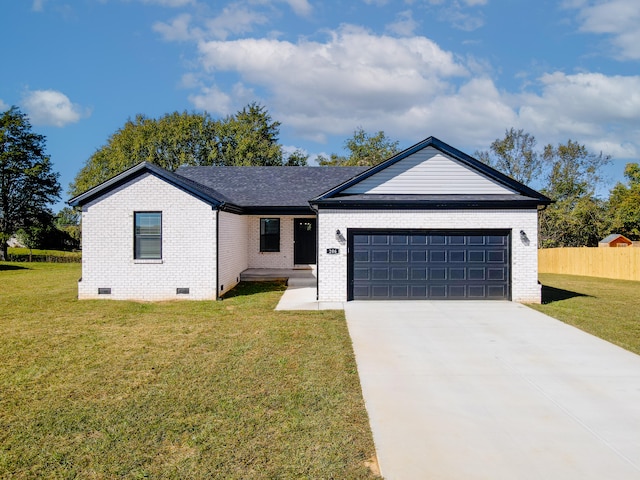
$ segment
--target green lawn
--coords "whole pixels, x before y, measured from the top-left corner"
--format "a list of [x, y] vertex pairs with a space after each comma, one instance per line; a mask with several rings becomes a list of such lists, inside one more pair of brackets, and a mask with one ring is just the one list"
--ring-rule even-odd
[[640, 282], [588, 277], [552, 274], [540, 274], [539, 279], [543, 286], [543, 305], [529, 305], [533, 308], [636, 353], [640, 354]]
[[341, 479], [375, 478], [364, 464], [375, 454], [343, 312], [273, 312], [284, 286], [280, 284], [246, 284], [235, 290], [230, 298], [220, 302], [178, 302], [148, 303], [76, 300], [76, 282], [81, 273], [79, 264], [48, 264], [0, 263], [0, 478], [162, 478], [191, 479], [195, 478], [254, 479], [278, 478]]

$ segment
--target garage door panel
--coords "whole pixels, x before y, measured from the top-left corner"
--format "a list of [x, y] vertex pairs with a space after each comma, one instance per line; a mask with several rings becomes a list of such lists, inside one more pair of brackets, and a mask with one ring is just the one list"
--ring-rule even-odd
[[390, 285], [373, 285], [371, 288], [371, 299], [390, 299]]
[[456, 263], [463, 263], [467, 261], [467, 252], [463, 250], [453, 250], [449, 251], [449, 262]]
[[481, 285], [470, 285], [468, 288], [468, 297], [472, 299], [482, 299], [486, 297], [486, 291], [485, 286]]
[[444, 280], [447, 278], [446, 275], [446, 268], [430, 268], [429, 271], [429, 280], [435, 281], [440, 280]]
[[466, 286], [462, 285], [459, 286], [455, 285], [451, 285], [450, 287], [449, 285], [448, 298], [451, 299], [465, 299], [467, 296], [467, 290]]
[[407, 263], [409, 260], [409, 252], [406, 250], [395, 250], [391, 252], [391, 258], [392, 262], [401, 263]]
[[449, 271], [449, 279], [454, 280], [466, 280], [466, 269], [464, 268], [450, 268]]
[[390, 279], [389, 273], [389, 269], [387, 268], [372, 268], [371, 270], [371, 274], [370, 278], [375, 281], [385, 281]]
[[353, 274], [354, 278], [354, 280], [370, 280], [370, 269], [368, 268], [354, 268]]
[[510, 295], [510, 234], [506, 231], [494, 233], [482, 231], [467, 233], [462, 232], [432, 233], [425, 231], [403, 231], [399, 233], [392, 230], [385, 232], [360, 232], [350, 235], [350, 298], [359, 299], [508, 299]]
[[488, 285], [487, 288], [487, 296], [488, 298], [497, 299], [504, 299], [506, 296], [506, 289], [504, 286], [500, 285]]
[[354, 245], [369, 245], [371, 236], [369, 235], [354, 235], [353, 237], [353, 241]]
[[411, 271], [411, 280], [426, 280], [427, 278], [427, 269], [425, 268], [412, 268]]
[[445, 285], [429, 285], [428, 289], [429, 293], [429, 298], [434, 299], [443, 299], [447, 298], [446, 296], [447, 290]]

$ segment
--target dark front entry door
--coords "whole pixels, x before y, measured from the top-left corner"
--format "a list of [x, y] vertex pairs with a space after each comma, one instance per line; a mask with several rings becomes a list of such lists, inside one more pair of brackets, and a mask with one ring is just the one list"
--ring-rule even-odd
[[294, 220], [294, 264], [316, 264], [316, 218], [299, 218]]

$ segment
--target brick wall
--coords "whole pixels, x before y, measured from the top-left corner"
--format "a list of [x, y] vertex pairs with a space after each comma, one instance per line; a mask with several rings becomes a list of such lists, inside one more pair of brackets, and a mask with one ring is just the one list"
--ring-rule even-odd
[[[311, 215], [307, 216], [302, 215], [298, 216], [290, 216], [266, 215], [262, 216], [248, 216], [248, 242], [249, 268], [288, 268], [290, 269], [294, 267], [294, 218], [315, 218]], [[280, 252], [260, 252], [260, 218], [280, 218]]]
[[223, 294], [230, 290], [238, 283], [240, 274], [244, 270], [248, 268], [249, 221], [249, 217], [237, 215], [226, 212], [219, 212], [219, 247], [220, 253], [218, 262], [219, 274], [219, 294]]
[[[82, 215], [83, 237], [82, 278], [79, 284], [79, 299], [98, 298], [148, 300], [189, 299], [216, 299], [216, 212], [208, 204], [148, 173], [126, 183], [84, 206]], [[134, 260], [134, 211], [162, 211], [162, 260]], [[111, 295], [98, 295], [98, 288], [111, 288]], [[189, 295], [175, 293], [177, 288], [189, 288]]]
[[[511, 241], [512, 271], [512, 301], [540, 303], [540, 287], [537, 281], [537, 209], [525, 210], [396, 210], [321, 210], [318, 219], [319, 241], [319, 253], [318, 266], [319, 288], [318, 293], [320, 301], [345, 301], [347, 294], [347, 246], [345, 241], [342, 245], [336, 237], [336, 230], [340, 230], [346, 239], [348, 228], [383, 228], [387, 229], [400, 228], [429, 229], [512, 229]], [[340, 248], [339, 255], [330, 255], [326, 253], [327, 248]], [[522, 241], [519, 233], [523, 229], [529, 240], [528, 244]]]

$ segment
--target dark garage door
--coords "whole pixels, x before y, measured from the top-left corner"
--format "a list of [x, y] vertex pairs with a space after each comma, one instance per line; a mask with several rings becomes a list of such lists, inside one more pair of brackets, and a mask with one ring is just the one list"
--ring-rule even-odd
[[510, 235], [508, 231], [403, 231], [399, 230], [377, 231], [349, 230], [349, 299], [359, 300], [408, 299], [510, 299]]

